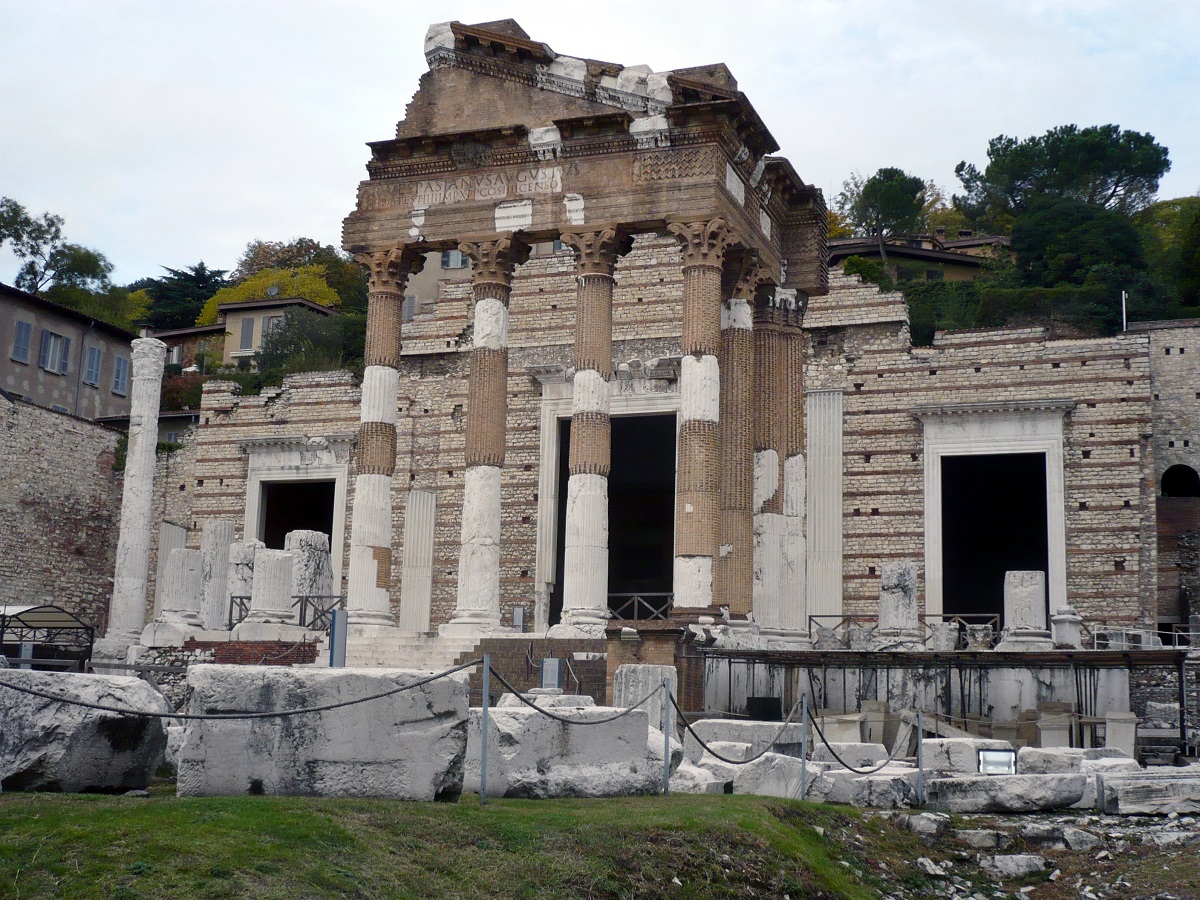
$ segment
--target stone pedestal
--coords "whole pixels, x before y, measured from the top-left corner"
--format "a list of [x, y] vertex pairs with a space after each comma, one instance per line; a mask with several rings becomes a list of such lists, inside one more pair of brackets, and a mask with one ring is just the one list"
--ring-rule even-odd
[[158, 414], [166, 350], [166, 345], [158, 339], [146, 338], [132, 341], [132, 377], [130, 422], [112, 600], [104, 639], [96, 643], [93, 655], [101, 659], [125, 659], [130, 646], [138, 641], [145, 622], [151, 529], [153, 521], [152, 503], [158, 429]]
[[1137, 728], [1139, 719], [1137, 715], [1128, 710], [1111, 710], [1105, 713], [1106, 724], [1105, 731], [1105, 747], [1119, 749], [1129, 758], [1136, 759], [1136, 748]]
[[1054, 644], [1047, 626], [1045, 573], [1040, 571], [1010, 571], [1005, 573], [1004, 598], [1005, 624], [997, 650], [1006, 651], [1039, 651], [1053, 649]]
[[141, 644], [148, 647], [181, 646], [183, 642], [204, 629], [200, 614], [203, 597], [203, 559], [201, 550], [174, 549], [169, 552], [158, 591], [161, 608], [156, 620], [145, 627], [141, 639]]
[[[676, 668], [670, 665], [626, 664], [618, 666], [612, 684], [613, 699], [611, 704], [615, 707], [624, 708], [633, 705], [658, 688], [658, 692], [641, 707], [647, 712], [650, 726], [661, 729], [662, 721], [662, 698], [661, 685], [665, 679], [668, 683], [672, 696], [678, 697], [678, 674]], [[672, 723], [677, 718], [673, 714]]]
[[920, 624], [917, 597], [917, 569], [915, 563], [907, 561], [885, 563], [882, 568], [879, 603], [878, 623], [874, 639], [874, 649], [885, 650], [915, 650], [924, 649], [924, 637]]
[[234, 596], [248, 598], [252, 595], [255, 557], [257, 552], [265, 547], [262, 541], [253, 540], [231, 543], [229, 547], [226, 586], [224, 594], [226, 599], [226, 609], [220, 627], [227, 630], [230, 626], [229, 619], [229, 607]]
[[[244, 623], [267, 623], [290, 624], [293, 618], [292, 606], [294, 555], [286, 551], [260, 549], [255, 555], [250, 611]], [[240, 626], [234, 630], [239, 631]]]
[[958, 622], [936, 622], [930, 624], [931, 634], [929, 648], [935, 652], [952, 652], [957, 650], [960, 631]]
[[1071, 607], [1062, 607], [1051, 618], [1054, 644], [1059, 648], [1080, 649], [1082, 642], [1082, 617]]
[[220, 630], [227, 627], [228, 597], [226, 590], [228, 585], [229, 549], [234, 540], [235, 526], [232, 521], [218, 519], [206, 521], [203, 526], [201, 541], [203, 598], [200, 616], [206, 630]]
[[[333, 594], [333, 577], [328, 536], [322, 532], [306, 530], [296, 530], [285, 535], [285, 550], [293, 554], [293, 600], [298, 597], [327, 598]], [[328, 599], [320, 599], [321, 604], [327, 603]], [[293, 611], [299, 614], [299, 606]]]

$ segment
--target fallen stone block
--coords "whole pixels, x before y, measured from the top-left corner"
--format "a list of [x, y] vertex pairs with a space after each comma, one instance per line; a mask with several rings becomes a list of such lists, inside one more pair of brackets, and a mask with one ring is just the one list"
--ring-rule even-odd
[[1093, 775], [1137, 774], [1145, 771], [1137, 761], [1129, 758], [1114, 758], [1082, 759], [1080, 765], [1080, 772], [1084, 774]]
[[1037, 748], [1025, 746], [1017, 750], [1017, 774], [1070, 774], [1079, 772], [1086, 751], [1081, 748], [1060, 747], [1050, 748]]
[[1088, 831], [1070, 826], [1063, 826], [1062, 831], [1062, 839], [1067, 848], [1073, 851], [1080, 852], [1091, 850], [1102, 842], [1102, 838]]
[[[163, 759], [167, 741], [165, 720], [89, 709], [0, 687], [0, 785], [4, 791], [120, 792], [145, 788]], [[53, 673], [6, 668], [0, 674], [0, 685], [28, 688], [85, 702], [149, 712], [168, 713], [175, 711], [158, 689], [137, 677]]]
[[[648, 729], [647, 746], [647, 757], [655, 761], [661, 767], [663, 762], [664, 742], [663, 732], [651, 725]], [[671, 771], [675, 770], [683, 760], [683, 745], [672, 735], [670, 742]]]
[[1033, 812], [1067, 808], [1081, 800], [1087, 785], [1087, 775], [1058, 775], [969, 776], [965, 777], [933, 779], [926, 783], [926, 798], [928, 808], [952, 812], [970, 813], [981, 812]]
[[879, 809], [900, 809], [912, 807], [916, 801], [915, 777], [911, 777], [906, 773], [889, 773], [886, 769], [875, 775], [858, 777], [853, 783], [851, 803], [857, 807]]
[[818, 744], [812, 755], [813, 761], [837, 763], [838, 756], [853, 768], [870, 768], [888, 759], [888, 753], [883, 744], [854, 742], [839, 743], [831, 742], [827, 744]]
[[[254, 719], [189, 721], [179, 753], [177, 791], [180, 796], [222, 796], [244, 794], [347, 797], [381, 797], [417, 800], [454, 799], [461, 793], [467, 733], [467, 673], [456, 673], [424, 685], [376, 699], [319, 713]], [[188, 669], [189, 712], [286, 711], [376, 695], [425, 678], [429, 673], [390, 669], [322, 669], [207, 665]]]
[[177, 770], [179, 750], [182, 746], [186, 729], [183, 725], [168, 725], [167, 730], [167, 740], [164, 755], [163, 764], [173, 770]]
[[[551, 719], [527, 707], [489, 710], [487, 795], [540, 799], [559, 796], [582, 797], [621, 796], [662, 791], [662, 759], [649, 756], [649, 730], [646, 712], [638, 708], [619, 718], [602, 724], [586, 724], [607, 719], [621, 711], [607, 706], [555, 711], [576, 724], [569, 724]], [[481, 765], [481, 710], [471, 709], [464, 786], [468, 792], [479, 790]]]
[[1172, 772], [1133, 774], [1128, 775], [1102, 776], [1101, 786], [1104, 811], [1110, 814], [1131, 815], [1160, 815], [1192, 813], [1200, 812], [1200, 774], [1184, 774], [1176, 770]]
[[921, 745], [923, 766], [927, 772], [953, 774], [975, 775], [979, 773], [978, 754], [980, 750], [1012, 750], [1012, 745], [1008, 741], [991, 739], [953, 738], [923, 739]]
[[790, 756], [768, 752], [753, 762], [737, 767], [733, 780], [733, 793], [738, 794], [751, 794], [776, 797], [797, 798], [801, 796], [801, 786], [803, 761]]
[[[561, 709], [565, 710], [596, 707], [595, 700], [589, 695], [565, 694], [542, 694], [531, 693], [520, 695], [538, 708], [549, 709]], [[529, 705], [516, 695], [509, 693], [503, 693], [494, 708], [501, 709], [528, 709]]]
[[915, 834], [934, 840], [940, 838], [945, 832], [949, 823], [949, 817], [943, 814], [933, 813], [918, 813], [896, 815], [895, 822]]
[[854, 805], [858, 781], [864, 777], [883, 776], [898, 776], [913, 779], [914, 785], [918, 770], [894, 763], [881, 769], [869, 776], [828, 763], [823, 763], [825, 769], [818, 777], [810, 779], [810, 785], [806, 798], [811, 801]]
[[[705, 743], [722, 742], [746, 743], [751, 747], [750, 756], [765, 750], [772, 740], [779, 738], [772, 748], [773, 752], [799, 757], [801, 753], [803, 730], [801, 723], [789, 723], [781, 735], [781, 727], [784, 723], [722, 719], [701, 719], [693, 723], [693, 729]], [[696, 764], [703, 754], [703, 748], [692, 733], [684, 731], [685, 755], [689, 762]], [[810, 750], [815, 740], [810, 729], [808, 736]]]
[[1012, 843], [1012, 838], [1004, 832], [990, 829], [958, 829], [953, 832], [954, 836], [974, 849], [985, 850], [1007, 849]]
[[982, 856], [979, 861], [981, 867], [997, 878], [1019, 878], [1032, 874], [1044, 871], [1047, 863], [1043, 857], [1030, 854], [1008, 854], [1002, 855]]
[[727, 792], [727, 785], [732, 793], [732, 782], [723, 780], [709, 770], [692, 765], [685, 759], [671, 775], [669, 784], [671, 793], [700, 794], [723, 794]]

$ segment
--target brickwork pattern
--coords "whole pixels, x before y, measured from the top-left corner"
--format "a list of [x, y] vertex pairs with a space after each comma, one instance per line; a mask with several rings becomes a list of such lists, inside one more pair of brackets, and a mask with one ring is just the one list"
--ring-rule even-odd
[[754, 337], [749, 329], [729, 327], [723, 330], [720, 363], [722, 386], [720, 401], [721, 491], [720, 552], [714, 562], [714, 605], [729, 606], [732, 615], [743, 616], [750, 611], [753, 576], [753, 535], [752, 524], [754, 428]]

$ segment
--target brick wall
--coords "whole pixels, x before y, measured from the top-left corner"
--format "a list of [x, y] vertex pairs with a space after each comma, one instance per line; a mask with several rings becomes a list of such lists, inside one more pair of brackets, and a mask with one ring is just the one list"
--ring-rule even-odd
[[50, 603], [66, 608], [100, 630], [106, 625], [118, 532], [121, 479], [112, 469], [119, 432], [94, 423], [0, 395], [0, 604], [16, 605]]

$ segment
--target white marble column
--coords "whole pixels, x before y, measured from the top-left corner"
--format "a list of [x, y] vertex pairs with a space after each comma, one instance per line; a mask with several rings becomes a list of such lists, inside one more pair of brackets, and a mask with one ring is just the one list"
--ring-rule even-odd
[[807, 513], [807, 599], [809, 615], [842, 615], [843, 544], [842, 539], [842, 464], [843, 398], [841, 390], [809, 392], [806, 399], [807, 409], [806, 429], [809, 467]]
[[157, 339], [143, 338], [132, 341], [132, 377], [130, 425], [112, 599], [104, 640], [97, 644], [96, 654], [105, 658], [122, 657], [129, 646], [136, 642], [145, 624], [152, 515], [152, 499], [158, 435], [158, 418], [166, 345]]
[[417, 634], [428, 631], [430, 626], [435, 526], [437, 491], [413, 489], [409, 492], [405, 515], [403, 566], [399, 626], [401, 631]]
[[[327, 598], [333, 594], [333, 578], [328, 535], [322, 532], [309, 530], [294, 530], [285, 535], [285, 550], [292, 553], [294, 561], [293, 576], [293, 600], [300, 597]], [[293, 622], [301, 611], [297, 605], [293, 610]], [[323, 605], [329, 600], [322, 599], [317, 602]]]
[[251, 608], [244, 623], [288, 624], [294, 620], [292, 606], [294, 561], [293, 554], [288, 551], [261, 549], [255, 553], [253, 583], [251, 594]]
[[204, 628], [200, 614], [203, 597], [203, 560], [201, 551], [176, 547], [170, 551], [162, 572], [162, 579], [158, 587], [158, 592], [161, 608], [154, 621], [146, 626], [141, 637], [141, 644], [149, 647], [178, 646]]
[[229, 549], [234, 540], [235, 526], [232, 521], [220, 519], [204, 521], [201, 539], [203, 594], [201, 620], [206, 630], [221, 630], [227, 625], [228, 603], [226, 591], [229, 566]]

